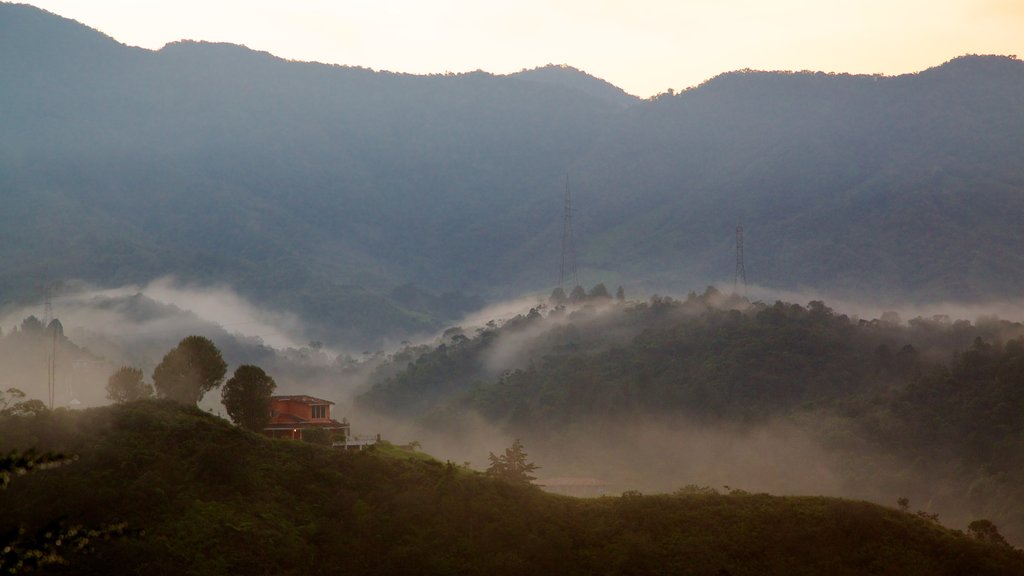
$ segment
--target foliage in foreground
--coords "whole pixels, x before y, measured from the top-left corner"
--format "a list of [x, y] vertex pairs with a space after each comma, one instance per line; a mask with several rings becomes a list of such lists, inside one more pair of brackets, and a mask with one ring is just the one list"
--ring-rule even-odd
[[865, 503], [822, 498], [784, 498], [761, 495], [695, 494], [580, 500], [550, 495], [529, 487], [518, 487], [436, 461], [390, 458], [372, 452], [344, 453], [309, 444], [267, 439], [234, 427], [192, 407], [149, 401], [77, 413], [42, 414], [22, 423], [0, 418], [1, 446], [36, 444], [42, 449], [73, 450], [82, 457], [74, 463], [32, 478], [32, 482], [15, 481], [0, 497], [5, 523], [18, 522], [30, 527], [61, 511], [72, 521], [98, 525], [120, 521], [145, 531], [145, 536], [111, 542], [92, 555], [72, 558], [72, 566], [48, 568], [51, 573], [98, 574], [399, 574], [655, 574], [867, 574], [1024, 574], [1024, 557], [1004, 546], [984, 543], [909, 514]]
[[[21, 526], [6, 527], [0, 534], [0, 574], [16, 574], [52, 565], [67, 564], [66, 554], [92, 552], [94, 543], [122, 536], [126, 533], [124, 524], [91, 528], [79, 525], [71, 525], [61, 518], [51, 521], [34, 533], [29, 533]], [[0, 458], [0, 490], [6, 489], [14, 476], [22, 476], [37, 471], [52, 468], [73, 461], [74, 457], [58, 453], [47, 453], [39, 454], [32, 450], [20, 451], [14, 450]]]

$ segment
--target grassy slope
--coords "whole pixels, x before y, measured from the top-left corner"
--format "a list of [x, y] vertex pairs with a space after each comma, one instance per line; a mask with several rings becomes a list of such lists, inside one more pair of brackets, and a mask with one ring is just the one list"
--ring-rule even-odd
[[82, 457], [71, 465], [16, 480], [0, 497], [5, 523], [19, 521], [28, 525], [66, 513], [72, 521], [96, 523], [124, 520], [145, 531], [144, 536], [101, 546], [98, 555], [75, 559], [67, 573], [224, 574], [432, 574], [655, 574], [717, 574], [723, 569], [732, 574], [1024, 574], [1024, 557], [1008, 550], [986, 546], [908, 514], [864, 503], [821, 498], [781, 498], [762, 495], [626, 497], [582, 501], [509, 486], [438, 462], [387, 457], [374, 453], [342, 454], [320, 447], [267, 439], [241, 431], [203, 412], [160, 403], [143, 404], [0, 422], [0, 449], [30, 446], [74, 451]]

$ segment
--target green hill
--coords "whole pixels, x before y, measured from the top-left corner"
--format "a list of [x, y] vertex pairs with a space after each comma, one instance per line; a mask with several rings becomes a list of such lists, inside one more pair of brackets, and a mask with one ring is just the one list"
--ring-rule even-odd
[[[416, 419], [447, 442], [480, 433], [480, 421], [508, 436], [521, 438], [554, 474], [593, 476], [627, 487], [668, 489], [672, 478], [687, 474], [690, 482], [761, 482], [791, 492], [796, 485], [890, 504], [903, 495], [958, 526], [980, 517], [992, 518], [1014, 542], [1024, 542], [1024, 325], [990, 318], [974, 323], [943, 318], [860, 320], [837, 313], [818, 301], [807, 305], [751, 303], [712, 291], [680, 301], [656, 297], [649, 302], [615, 303], [609, 300], [515, 318], [470, 337], [452, 337], [379, 381], [358, 399], [359, 406], [402, 419]], [[793, 469], [767, 461], [758, 451], [777, 452]], [[760, 441], [758, 450], [743, 450], [742, 445]]]
[[139, 403], [125, 406], [0, 419], [1, 449], [36, 447], [77, 453], [78, 461], [16, 479], [1, 495], [4, 529], [18, 523], [29, 529], [57, 516], [92, 525], [122, 521], [143, 533], [110, 542], [99, 542], [93, 555], [69, 557], [70, 566], [51, 568], [47, 573], [100, 574], [524, 574], [528, 573], [575, 574], [1024, 574], [1024, 556], [1004, 546], [985, 544], [910, 514], [865, 503], [821, 498], [785, 498], [747, 494], [608, 497], [594, 500], [576, 500], [509, 485], [441, 462], [389, 457], [370, 452], [351, 454], [311, 445], [271, 440], [245, 432], [199, 410], [162, 403]]

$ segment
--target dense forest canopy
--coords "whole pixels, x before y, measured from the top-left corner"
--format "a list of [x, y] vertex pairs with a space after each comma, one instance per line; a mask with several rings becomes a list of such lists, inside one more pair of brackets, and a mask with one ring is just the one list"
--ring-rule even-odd
[[[817, 482], [773, 468], [763, 474], [768, 486], [825, 490], [893, 503], [898, 493], [929, 504], [931, 511], [964, 523], [973, 516], [991, 516], [1019, 542], [1024, 533], [1024, 325], [986, 317], [973, 323], [941, 316], [902, 320], [893, 312], [871, 320], [850, 318], [815, 300], [806, 305], [752, 302], [711, 289], [681, 301], [657, 296], [646, 302], [621, 302], [606, 298], [573, 306], [536, 310], [467, 335], [453, 328], [438, 346], [395, 361], [406, 366], [397, 372], [381, 369], [375, 385], [359, 398], [358, 408], [418, 421], [439, 438], [473, 435], [482, 422], [538, 448], [537, 453], [561, 473], [584, 471], [626, 484], [666, 490], [666, 483], [687, 474], [734, 475], [734, 481], [757, 482], [754, 473], [742, 478], [743, 463], [719, 474], [714, 459], [728, 456], [703, 453], [689, 458], [707, 460], [704, 471], [685, 462], [665, 465], [682, 445], [719, 442], [707, 432], [720, 433], [723, 452], [735, 452], [735, 445], [757, 445], [759, 433], [778, 438], [764, 443], [786, 461], [786, 452], [816, 454], [830, 471]], [[795, 467], [813, 476], [816, 467], [802, 459]], [[649, 434], [655, 423], [663, 423], [664, 435]], [[651, 451], [653, 460], [638, 456]]]

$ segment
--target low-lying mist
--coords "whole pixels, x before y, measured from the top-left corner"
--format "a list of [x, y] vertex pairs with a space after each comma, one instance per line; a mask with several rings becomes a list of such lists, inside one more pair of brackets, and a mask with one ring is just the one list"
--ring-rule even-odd
[[[315, 342], [308, 343], [302, 320], [295, 315], [251, 303], [227, 286], [203, 287], [180, 283], [172, 278], [161, 278], [143, 286], [127, 286], [110, 289], [79, 289], [52, 298], [52, 316], [60, 321], [65, 339], [57, 347], [55, 406], [107, 404], [105, 389], [107, 378], [122, 364], [143, 368], [147, 380], [164, 355], [188, 334], [209, 337], [221, 350], [231, 370], [243, 363], [259, 364], [276, 379], [280, 393], [307, 393], [341, 401], [353, 390], [364, 384], [366, 368], [356, 365], [342, 371], [341, 359], [363, 356], [353, 351], [339, 351]], [[21, 342], [22, 353], [5, 355], [0, 372], [0, 386], [20, 388], [31, 397], [44, 399], [48, 394], [47, 362], [54, 346], [40, 338], [33, 344]], [[23, 331], [22, 324], [30, 315], [43, 320], [43, 305], [6, 309], [0, 321], [4, 334], [12, 336]], [[220, 408], [218, 394], [210, 393], [201, 404], [216, 413]]]
[[[231, 371], [243, 362], [260, 365], [275, 379], [280, 394], [307, 394], [335, 401], [334, 416], [351, 420], [356, 435], [379, 434], [398, 445], [416, 441], [432, 456], [484, 470], [490, 453], [499, 453], [520, 437], [541, 478], [568, 477], [600, 479], [609, 495], [625, 491], [670, 492], [691, 485], [777, 494], [813, 494], [866, 499], [893, 506], [899, 497], [910, 497], [912, 508], [939, 514], [946, 525], [958, 526], [992, 512], [992, 501], [978, 497], [984, 486], [951, 463], [908, 461], [881, 451], [859, 438], [833, 410], [812, 407], [794, 414], [714, 419], [631, 410], [574, 416], [565, 427], [513, 428], [466, 405], [432, 414], [430, 418], [387, 416], [354, 399], [397, 374], [443, 344], [455, 351], [467, 341], [489, 333], [488, 345], [480, 348], [477, 371], [466, 376], [468, 383], [491, 384], [513, 372], [541, 364], [549, 348], [568, 345], [604, 349], [629, 346], [648, 325], [639, 324], [630, 307], [606, 298], [555, 306], [546, 297], [534, 295], [489, 305], [435, 334], [412, 334], [391, 350], [350, 350], [308, 341], [302, 318], [251, 303], [228, 287], [199, 287], [164, 278], [142, 286], [76, 291], [53, 299], [53, 316], [60, 319], [67, 339], [55, 346], [22, 322], [31, 315], [42, 317], [42, 307], [7, 309], [0, 319], [0, 388], [18, 387], [34, 398], [47, 398], [47, 355], [56, 352], [55, 406], [66, 406], [74, 400], [85, 406], [107, 404], [104, 387], [108, 376], [122, 364], [142, 368], [147, 380], [162, 356], [188, 334], [210, 337], [222, 351]], [[795, 293], [750, 286], [747, 301], [730, 296], [731, 285], [702, 295], [708, 305], [745, 309], [750, 301], [826, 302], [836, 313], [867, 321], [883, 318], [886, 325], [909, 327], [926, 334], [925, 324], [949, 331], [959, 321], [998, 324], [993, 318], [1024, 319], [1024, 300], [978, 303], [915, 303], [897, 307], [852, 299], [838, 300], [815, 292]], [[932, 360], [945, 362], [951, 353], [969, 345], [974, 336], [937, 345]], [[1008, 339], [1024, 333], [1019, 325], [1004, 323], [988, 331]], [[222, 414], [218, 392], [209, 393], [200, 406]], [[690, 315], [683, 307], [655, 329]], [[438, 419], [451, 419], [438, 427]]]
[[[847, 300], [835, 304], [819, 294], [779, 295], [802, 304], [824, 300], [829, 307], [753, 305], [722, 290], [696, 296], [694, 306], [654, 298], [643, 309], [606, 300], [576, 303], [559, 310], [547, 304], [509, 307], [520, 315], [491, 324], [490, 333], [470, 341], [445, 340], [449, 350], [432, 356], [406, 380], [358, 405], [354, 420], [401, 444], [417, 440], [429, 454], [481, 470], [488, 466], [488, 453], [500, 453], [519, 437], [543, 478], [566, 477], [599, 479], [611, 495], [625, 491], [670, 492], [691, 485], [779, 494], [812, 494], [865, 499], [893, 507], [901, 496], [909, 498], [911, 510], [937, 514], [946, 525], [962, 528], [973, 519], [992, 518], [1003, 524], [1006, 536], [1024, 542], [1024, 520], [1009, 502], [1018, 496], [996, 474], [955, 458], [936, 456], [954, 445], [928, 444], [927, 417], [907, 420], [891, 410], [915, 410], [905, 390], [982, 341], [994, 344], [975, 353], [1002, 354], [1000, 344], [1024, 335], [1024, 301], [920, 304], [899, 307]], [[700, 378], [728, 376], [728, 380], [700, 383], [691, 397], [694, 382], [674, 384], [639, 363], [648, 359], [680, 365], [678, 354], [697, 354]], [[403, 401], [402, 394], [429, 394], [434, 381], [453, 391], [443, 378], [448, 362], [460, 384], [440, 407], [416, 417], [417, 404]], [[696, 318], [709, 307], [767, 316], [743, 325], [727, 313], [689, 325], [687, 313]], [[755, 400], [749, 406], [724, 404], [714, 387], [722, 385]], [[801, 384], [788, 385], [774, 373], [789, 362], [797, 362]], [[658, 405], [669, 398], [636, 398], [636, 392], [646, 389], [674, 393], [672, 408]], [[893, 425], [916, 427], [913, 442], [884, 429]], [[756, 286], [750, 289], [750, 300], [772, 300], [776, 294]], [[388, 418], [369, 411], [390, 402], [399, 409]], [[776, 402], [768, 395], [778, 383], [789, 398]], [[686, 399], [703, 397], [714, 403], [685, 406]], [[729, 370], [747, 365], [761, 373], [737, 374]], [[944, 386], [941, 375], [920, 385]], [[920, 445], [929, 449], [915, 457], [912, 447]], [[629, 405], [600, 404], [620, 398]], [[615, 378], [614, 384], [599, 381], [603, 374]], [[734, 333], [741, 342], [720, 339]], [[706, 348], [700, 338], [719, 342]]]

